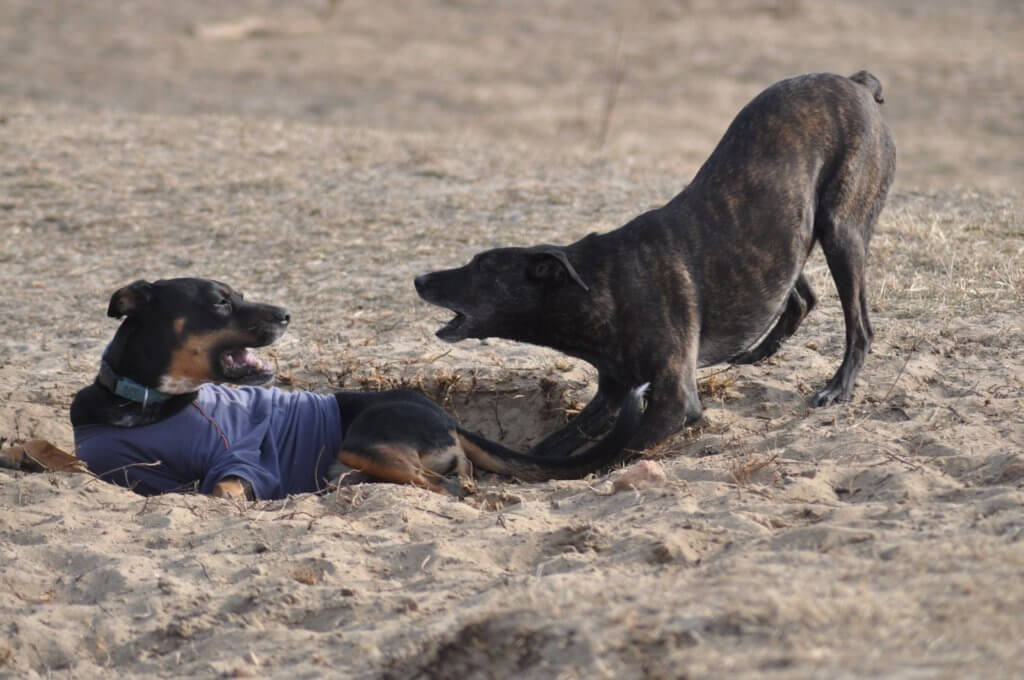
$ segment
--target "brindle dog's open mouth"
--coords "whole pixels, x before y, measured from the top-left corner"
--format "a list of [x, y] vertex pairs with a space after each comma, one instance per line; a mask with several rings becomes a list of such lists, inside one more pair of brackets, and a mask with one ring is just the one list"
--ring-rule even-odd
[[261, 385], [270, 382], [274, 376], [273, 367], [270, 362], [260, 359], [251, 349], [243, 347], [232, 347], [218, 352], [218, 365], [224, 381], [244, 385]]
[[449, 342], [454, 342], [467, 338], [466, 328], [468, 319], [465, 314], [456, 310], [450, 310], [455, 312], [455, 317], [446, 324], [436, 331], [435, 335], [440, 339]]

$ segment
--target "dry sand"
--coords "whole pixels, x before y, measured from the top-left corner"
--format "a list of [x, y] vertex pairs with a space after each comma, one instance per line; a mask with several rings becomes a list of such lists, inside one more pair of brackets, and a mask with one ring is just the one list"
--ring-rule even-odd
[[1024, 269], [1024, 80], [1024, 15], [1018, 3], [735, 1], [656, 2], [640, 10], [599, 3], [347, 2], [52, 2], [11, 0], [0, 7], [0, 432], [6, 443], [41, 437], [71, 448], [67, 409], [74, 391], [88, 383], [116, 323], [103, 315], [111, 290], [138, 277], [212, 276], [292, 310], [294, 325], [274, 351], [282, 384], [299, 390], [410, 384], [443, 401], [466, 424], [523, 448], [555, 427], [590, 395], [592, 370], [555, 353], [501, 341], [440, 344], [431, 333], [448, 315], [415, 299], [413, 275], [462, 262], [485, 246], [571, 241], [593, 230], [606, 230], [671, 197], [690, 178], [740, 106], [773, 80], [801, 71], [872, 69], [882, 80], [900, 153], [897, 183], [872, 245], [869, 300], [877, 337], [851, 404], [811, 411], [804, 401], [838, 366], [843, 342], [842, 315], [820, 253], [807, 266], [822, 303], [777, 357], [761, 365], [703, 371], [707, 424], [652, 451], [648, 484], [622, 489], [617, 471], [585, 480], [532, 484], [487, 479], [467, 502], [382, 483], [246, 506], [187, 494], [146, 499], [83, 475], [0, 472], [0, 677], [848, 677], [1004, 677], [1024, 675]]

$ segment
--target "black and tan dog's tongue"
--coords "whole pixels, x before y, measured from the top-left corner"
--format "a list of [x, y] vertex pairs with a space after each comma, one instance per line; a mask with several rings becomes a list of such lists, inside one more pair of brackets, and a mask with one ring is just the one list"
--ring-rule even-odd
[[265, 366], [263, 361], [253, 352], [246, 348], [233, 351], [229, 355], [237, 365], [249, 367], [258, 370], [263, 370]]
[[226, 376], [234, 378], [259, 374], [266, 374], [271, 372], [270, 363], [262, 360], [248, 348], [239, 348], [224, 352], [221, 357], [222, 367]]

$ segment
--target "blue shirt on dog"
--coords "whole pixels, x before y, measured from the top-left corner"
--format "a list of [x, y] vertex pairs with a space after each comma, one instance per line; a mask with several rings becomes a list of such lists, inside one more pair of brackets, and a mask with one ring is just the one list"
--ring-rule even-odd
[[339, 410], [335, 396], [306, 392], [285, 392], [275, 388], [245, 387], [235, 388], [205, 383], [189, 406], [167, 419], [140, 427], [128, 428], [106, 425], [90, 425], [73, 428], [77, 454], [97, 476], [147, 495], [194, 489], [207, 495], [224, 477], [235, 476], [249, 481], [258, 499], [279, 499], [287, 495], [321, 490], [326, 487], [327, 471], [340, 448], [342, 436]]

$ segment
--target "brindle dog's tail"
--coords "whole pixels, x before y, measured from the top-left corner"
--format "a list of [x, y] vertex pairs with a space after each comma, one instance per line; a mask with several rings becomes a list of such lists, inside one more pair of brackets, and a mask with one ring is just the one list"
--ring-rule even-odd
[[623, 405], [613, 428], [607, 435], [577, 455], [559, 458], [538, 457], [514, 451], [463, 428], [457, 428], [461, 446], [466, 455], [477, 467], [492, 472], [512, 476], [524, 481], [542, 481], [552, 479], [565, 479], [580, 478], [626, 459], [634, 453], [624, 448], [639, 428], [644, 408], [644, 397], [649, 385], [645, 384], [631, 390]]
[[861, 70], [848, 77], [853, 81], [867, 88], [872, 94], [876, 102], [880, 104], [884, 103], [884, 99], [882, 95], [882, 86], [879, 80], [872, 74], [865, 70]]

